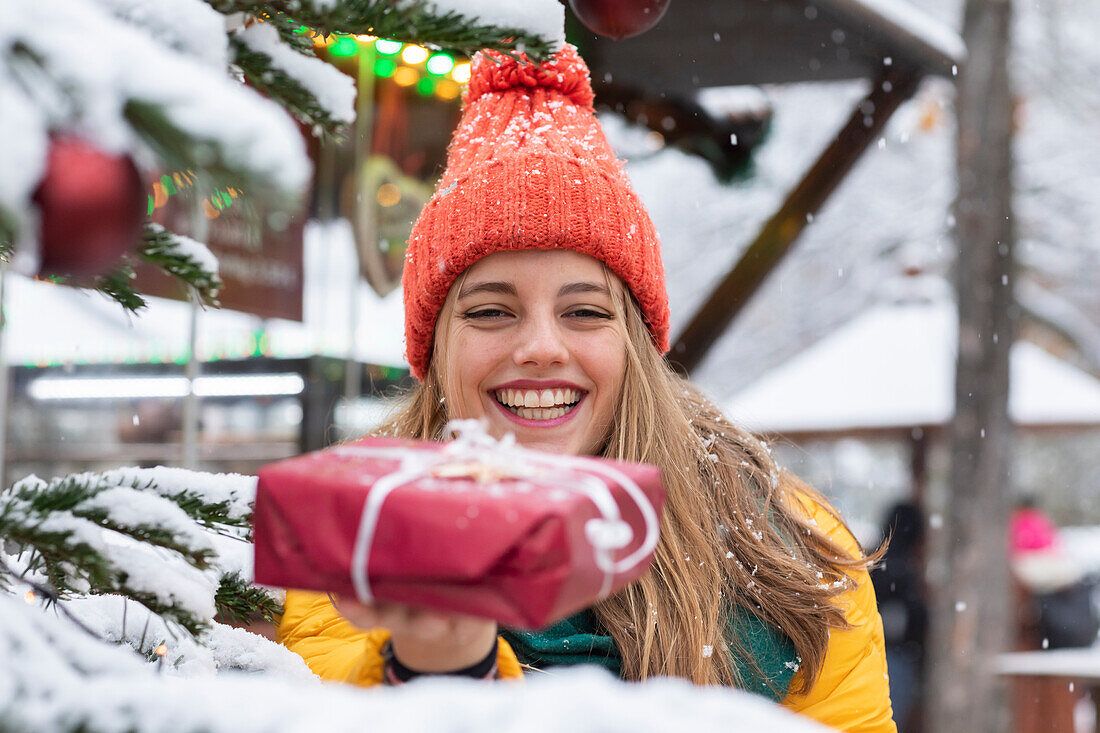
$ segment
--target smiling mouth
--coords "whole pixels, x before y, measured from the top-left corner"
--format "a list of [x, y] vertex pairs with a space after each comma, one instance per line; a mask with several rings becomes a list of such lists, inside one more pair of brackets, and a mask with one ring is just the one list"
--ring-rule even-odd
[[527, 420], [549, 420], [561, 417], [571, 412], [579, 403], [586, 393], [573, 389], [549, 389], [539, 390], [501, 389], [493, 391], [493, 395], [497, 402], [514, 415]]

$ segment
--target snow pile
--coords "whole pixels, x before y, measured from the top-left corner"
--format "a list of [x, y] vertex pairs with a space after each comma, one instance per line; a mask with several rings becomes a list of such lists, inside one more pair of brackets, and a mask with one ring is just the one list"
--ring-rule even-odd
[[773, 731], [777, 733], [812, 733], [826, 728], [779, 708], [765, 699], [735, 690], [697, 687], [681, 680], [658, 680], [642, 684], [625, 684], [596, 668], [575, 668], [551, 675], [533, 675], [523, 684], [491, 684], [468, 680], [429, 679], [399, 688], [382, 688], [366, 691], [338, 685], [323, 686], [306, 677], [288, 679], [267, 675], [220, 674], [180, 678], [167, 671], [162, 674], [129, 651], [102, 645], [52, 613], [47, 613], [0, 593], [0, 727], [17, 730], [178, 731], [314, 731], [360, 731], [366, 723], [380, 730], [440, 733], [489, 730], [527, 733], [536, 720], [538, 730], [600, 733], [681, 730]]
[[202, 0], [92, 0], [97, 4], [118, 18], [148, 31], [159, 41], [179, 52], [190, 55], [219, 70], [224, 70], [229, 62], [228, 42], [225, 32], [226, 18]]
[[335, 67], [318, 59], [305, 56], [292, 49], [281, 40], [276, 29], [270, 24], [256, 23], [235, 34], [250, 50], [267, 55], [271, 60], [274, 67], [282, 71], [295, 80], [312, 95], [333, 119], [342, 123], [351, 123], [355, 118], [354, 104], [357, 92], [354, 81]]

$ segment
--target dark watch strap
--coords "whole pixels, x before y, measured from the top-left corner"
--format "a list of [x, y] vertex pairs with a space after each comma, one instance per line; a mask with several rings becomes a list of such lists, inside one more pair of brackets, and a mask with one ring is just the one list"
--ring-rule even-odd
[[497, 670], [498, 640], [494, 640], [493, 646], [487, 656], [480, 661], [468, 667], [458, 670], [446, 672], [421, 672], [408, 668], [398, 660], [394, 654], [391, 641], [387, 640], [381, 650], [384, 662], [384, 683], [390, 685], [400, 685], [419, 677], [428, 676], [447, 676], [466, 677], [474, 679], [491, 679], [496, 677]]

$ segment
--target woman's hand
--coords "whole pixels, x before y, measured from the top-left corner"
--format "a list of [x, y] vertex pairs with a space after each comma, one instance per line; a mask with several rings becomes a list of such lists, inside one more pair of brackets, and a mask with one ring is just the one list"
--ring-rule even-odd
[[391, 631], [391, 642], [394, 655], [404, 666], [417, 672], [432, 673], [452, 672], [477, 664], [489, 654], [497, 637], [497, 625], [495, 621], [464, 615], [439, 612], [402, 604], [379, 601], [366, 605], [348, 597], [333, 595], [333, 600], [340, 615], [360, 629], [385, 628]]

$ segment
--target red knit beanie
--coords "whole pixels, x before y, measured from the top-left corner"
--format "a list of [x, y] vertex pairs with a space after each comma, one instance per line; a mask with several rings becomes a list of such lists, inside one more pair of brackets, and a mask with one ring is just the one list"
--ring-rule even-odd
[[571, 249], [601, 260], [628, 286], [641, 307], [658, 350], [668, 352], [669, 311], [658, 238], [650, 218], [637, 197], [595, 118], [588, 68], [570, 44], [540, 67], [488, 51], [475, 55], [461, 121], [449, 146], [447, 166], [436, 192], [421, 213], [411, 233], [403, 271], [407, 358], [416, 377], [423, 379], [430, 361], [436, 321], [452, 283], [474, 262], [494, 252], [529, 249]]

